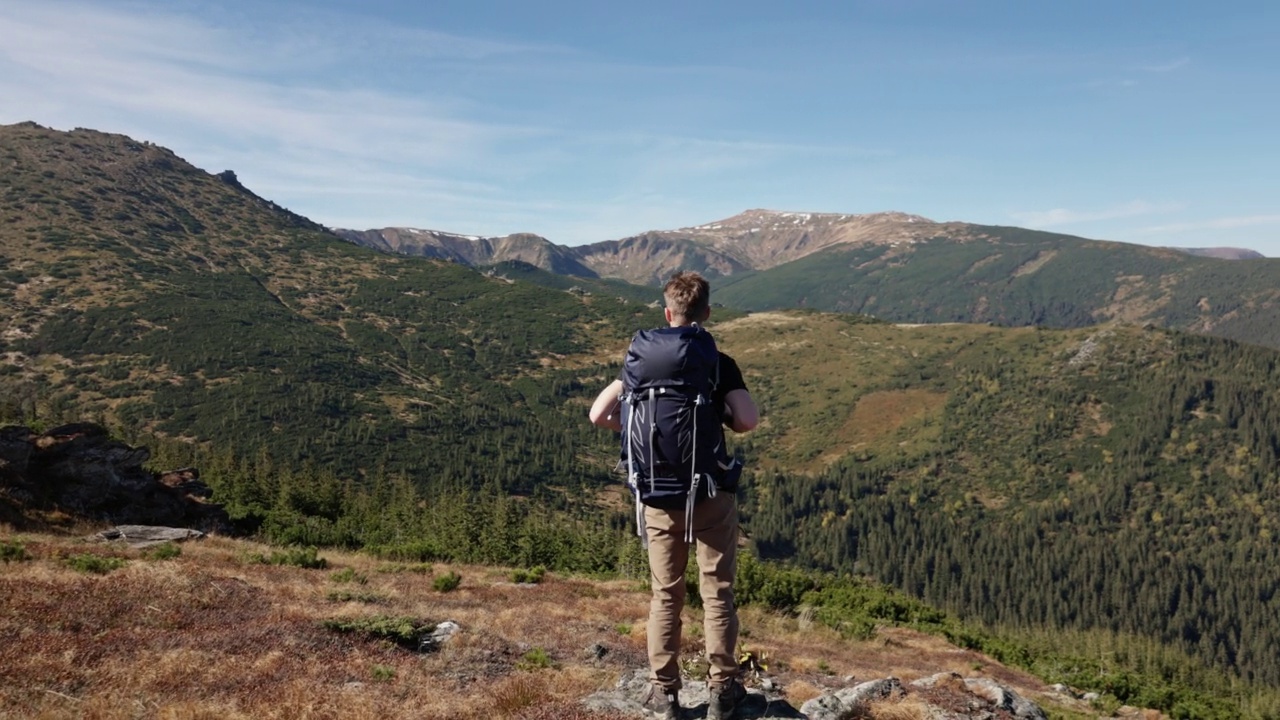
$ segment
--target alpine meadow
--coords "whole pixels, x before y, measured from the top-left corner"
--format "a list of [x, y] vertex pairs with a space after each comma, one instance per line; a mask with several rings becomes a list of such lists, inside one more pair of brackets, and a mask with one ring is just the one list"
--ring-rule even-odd
[[[738, 263], [713, 279], [711, 334], [739, 364], [762, 412], [759, 429], [730, 441], [747, 463], [742, 489], [745, 548], [738, 598], [754, 612], [812, 620], [847, 642], [869, 642], [905, 627], [1097, 697], [1092, 710], [1056, 710], [1060, 718], [1108, 715], [1122, 704], [1187, 718], [1279, 717], [1280, 565], [1280, 356], [1273, 315], [1275, 261], [1229, 261], [1159, 250], [1147, 253], [1004, 227], [959, 243], [922, 239], [912, 254], [885, 244], [825, 247], [772, 268]], [[148, 142], [86, 129], [63, 132], [25, 123], [0, 127], [0, 419], [40, 430], [68, 422], [97, 422], [128, 443], [149, 446], [153, 471], [194, 466], [228, 512], [235, 534], [298, 553], [310, 548], [385, 562], [506, 566], [614, 581], [646, 575], [625, 488], [614, 472], [618, 439], [585, 419], [593, 397], [614, 378], [633, 331], [663, 324], [658, 287], [630, 284], [577, 256], [540, 269], [522, 255], [480, 258], [474, 265], [365, 248], [250, 191], [229, 171], [213, 175]], [[0, 526], [10, 535], [60, 532], [51, 508], [0, 489]], [[1035, 262], [1051, 266], [1076, 301], [1046, 300], [1039, 286], [1004, 281]], [[19, 679], [3, 678], [0, 715], [17, 708]], [[1195, 312], [1199, 298], [1230, 293], [1236, 306]], [[1135, 261], [1122, 280], [1093, 270]], [[889, 287], [889, 278], [914, 272], [912, 284]], [[1142, 279], [1177, 271], [1177, 283]]]

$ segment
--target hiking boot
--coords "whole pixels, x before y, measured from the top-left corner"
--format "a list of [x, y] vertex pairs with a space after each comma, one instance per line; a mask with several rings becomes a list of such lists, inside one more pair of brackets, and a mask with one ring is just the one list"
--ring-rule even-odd
[[711, 688], [706, 719], [711, 720], [732, 720], [748, 695], [740, 680], [736, 678], [717, 688]]
[[681, 708], [679, 704], [677, 690], [670, 688], [665, 688], [655, 685], [650, 685], [647, 693], [641, 704], [643, 708], [662, 720], [681, 720]]

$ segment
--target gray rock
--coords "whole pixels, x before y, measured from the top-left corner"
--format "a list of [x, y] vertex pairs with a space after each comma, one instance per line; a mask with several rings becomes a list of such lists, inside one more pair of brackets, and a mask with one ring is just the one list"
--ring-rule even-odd
[[[622, 674], [614, 690], [597, 692], [583, 699], [582, 703], [587, 709], [597, 712], [615, 712], [641, 717], [652, 717], [641, 705], [649, 688], [648, 673], [647, 669], [635, 669]], [[749, 688], [748, 694], [736, 717], [740, 720], [802, 720], [805, 716], [784, 700]], [[709, 697], [707, 683], [700, 681], [685, 681], [679, 693], [679, 701], [689, 717], [704, 717]]]
[[1012, 712], [1017, 719], [1024, 720], [1046, 720], [1045, 714], [1039, 707], [1027, 700], [1011, 689], [986, 678], [969, 678], [964, 681], [966, 687], [975, 694], [990, 701], [996, 708]]
[[88, 539], [99, 541], [122, 541], [135, 548], [143, 548], [168, 542], [181, 542], [205, 537], [205, 533], [193, 529], [140, 525], [122, 525], [98, 533]]
[[435, 627], [431, 634], [422, 638], [419, 645], [419, 652], [428, 653], [437, 651], [451, 640], [461, 629], [459, 624], [450, 620], [446, 620]]
[[850, 709], [834, 694], [828, 693], [805, 702], [800, 709], [802, 714], [811, 720], [837, 720]]
[[1092, 703], [1098, 701], [1101, 697], [1099, 693], [1093, 692], [1089, 692], [1084, 694], [1081, 698], [1084, 701]]
[[890, 677], [861, 683], [853, 687], [840, 690], [835, 693], [836, 697], [851, 707], [855, 705], [902, 695], [904, 691], [901, 682], [896, 678]]
[[852, 687], [843, 688], [832, 693], [828, 693], [804, 703], [800, 711], [811, 720], [836, 720], [867, 703], [901, 695], [905, 692], [898, 678], [886, 678], [861, 683]]
[[940, 683], [944, 681], [958, 682], [962, 682], [963, 678], [958, 673], [952, 672], [945, 672], [912, 681], [909, 685], [913, 688], [927, 689], [936, 687]]
[[805, 703], [800, 710], [811, 720], [840, 720], [874, 702], [918, 693], [920, 699], [945, 697], [950, 696], [959, 703], [946, 703], [952, 707], [968, 707], [960, 712], [930, 704], [928, 715], [932, 720], [963, 720], [975, 718], [1007, 718], [1011, 716], [1020, 720], [1045, 720], [1045, 715], [1041, 709], [1012, 690], [986, 678], [966, 679], [956, 673], [946, 672], [915, 680], [905, 687], [895, 677], [875, 680], [831, 692]]

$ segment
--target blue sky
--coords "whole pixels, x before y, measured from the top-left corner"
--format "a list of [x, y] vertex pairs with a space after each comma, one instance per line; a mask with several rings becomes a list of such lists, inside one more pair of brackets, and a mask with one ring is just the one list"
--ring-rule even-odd
[[1280, 140], [1280, 2], [985, 2], [888, 0], [833, 2], [486, 2], [482, 0], [251, 2], [0, 0], [0, 124], [31, 120], [60, 129], [88, 127], [157, 142], [212, 173], [232, 168], [250, 189], [326, 225], [355, 228], [411, 226], [482, 235], [534, 232], [570, 245], [711, 222], [750, 208], [851, 213], [899, 210], [931, 218], [1028, 227], [1149, 245], [1246, 247], [1280, 257]]

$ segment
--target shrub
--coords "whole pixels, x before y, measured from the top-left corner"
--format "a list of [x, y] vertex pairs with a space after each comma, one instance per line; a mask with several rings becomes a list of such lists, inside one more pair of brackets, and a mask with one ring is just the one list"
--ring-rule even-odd
[[371, 675], [374, 681], [379, 682], [388, 682], [395, 678], [396, 674], [395, 669], [391, 667], [382, 665], [374, 665], [371, 669]]
[[435, 578], [433, 583], [433, 587], [436, 591], [444, 593], [455, 590], [461, 583], [462, 577], [455, 572], [451, 571]]
[[546, 568], [542, 566], [537, 566], [529, 570], [521, 569], [512, 570], [510, 576], [511, 581], [515, 583], [530, 583], [535, 584], [540, 582], [543, 578], [546, 572]]
[[98, 574], [105, 574], [125, 566], [128, 562], [121, 558], [103, 556], [87, 553], [69, 556], [64, 562], [71, 568], [79, 572]]
[[31, 557], [26, 550], [25, 545], [15, 540], [0, 542], [0, 560], [6, 563], [28, 561]]
[[330, 575], [330, 580], [336, 583], [350, 583], [352, 582], [363, 585], [368, 583], [368, 579], [365, 575], [357, 573], [353, 568], [345, 568], [335, 572]]
[[521, 660], [517, 662], [516, 667], [519, 670], [531, 671], [540, 669], [555, 668], [556, 664], [544, 648], [539, 647], [535, 647], [524, 654]]
[[406, 617], [374, 616], [375, 617], [348, 619], [332, 619], [324, 621], [324, 627], [333, 631], [348, 634], [359, 634], [374, 638], [387, 640], [399, 646], [416, 651], [421, 648], [422, 639], [434, 631], [437, 625], [433, 623], [426, 623], [413, 618]]
[[143, 551], [142, 556], [148, 560], [157, 561], [172, 559], [181, 556], [182, 550], [178, 544], [171, 542], [165, 542]]

